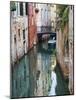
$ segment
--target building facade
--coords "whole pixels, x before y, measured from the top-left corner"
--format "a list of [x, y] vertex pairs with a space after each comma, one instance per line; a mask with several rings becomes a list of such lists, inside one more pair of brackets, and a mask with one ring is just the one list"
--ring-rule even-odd
[[71, 94], [74, 93], [74, 7], [73, 6], [69, 6], [69, 89]]
[[40, 11], [39, 12], [37, 15], [37, 21], [36, 19], [37, 23], [37, 26], [47, 26], [48, 15], [46, 14], [48, 13], [47, 4], [36, 4], [36, 8]]
[[36, 18], [35, 7], [35, 3], [15, 2], [11, 2], [11, 54], [12, 52], [11, 56], [12, 55], [11, 59], [12, 57], [12, 62], [14, 62], [18, 60], [19, 59], [31, 49], [37, 42], [37, 36], [36, 31], [37, 33], [36, 28], [37, 30], [36, 23]]
[[29, 49], [31, 49], [34, 45], [35, 44], [37, 43], [37, 39], [36, 28], [36, 23], [35, 19], [36, 19], [35, 7], [35, 3], [28, 3], [28, 29], [29, 33], [28, 31], [29, 42], [28, 40], [29, 44]]
[[54, 32], [56, 31], [56, 5], [51, 4], [50, 8], [51, 14], [51, 19], [50, 17], [51, 21], [51, 31]]
[[68, 21], [65, 25], [63, 31], [62, 33], [62, 31], [60, 27], [59, 28], [60, 24], [60, 20], [58, 19], [57, 27], [58, 25], [57, 32], [57, 48], [56, 46], [57, 52], [57, 59], [59, 64], [60, 64], [63, 75], [65, 80], [68, 79], [68, 87], [71, 95], [72, 94], [74, 93], [74, 87], [73, 89], [74, 85], [73, 87], [74, 83], [74, 75], [73, 77], [74, 73], [74, 67], [73, 69], [74, 65], [74, 53], [73, 55], [74, 51], [73, 52], [74, 48], [73, 45], [74, 47], [74, 37], [73, 39], [74, 33], [74, 22], [73, 24], [74, 20], [74, 13], [73, 8], [74, 10], [73, 6], [68, 6], [67, 8], [69, 9], [68, 16]]
[[11, 2], [11, 6], [14, 5], [12, 3], [14, 3], [15, 7], [15, 10], [12, 9], [11, 12], [11, 52], [12, 58], [11, 56], [12, 62], [15, 62], [19, 59], [26, 53], [27, 53], [28, 47], [28, 22], [27, 9], [26, 11], [27, 6], [26, 8], [27, 4], [26, 3], [20, 2]]

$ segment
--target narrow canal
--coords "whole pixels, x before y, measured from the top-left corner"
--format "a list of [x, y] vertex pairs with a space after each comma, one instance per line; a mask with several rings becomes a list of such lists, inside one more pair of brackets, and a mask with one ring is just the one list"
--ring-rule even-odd
[[53, 64], [51, 64], [55, 59], [56, 61], [56, 57], [55, 54], [51, 53], [49, 49], [48, 48], [48, 43], [46, 42], [39, 44], [38, 45], [33, 47], [27, 55], [25, 55], [17, 64], [16, 63], [12, 69], [11, 78], [12, 76], [12, 84], [11, 88], [12, 92], [11, 96], [12, 98], [27, 97], [33, 97], [44, 96], [61, 95], [65, 95], [69, 94], [68, 87], [68, 86], [67, 82], [63, 79], [61, 71], [59, 66], [57, 63], [56, 66], [55, 71], [52, 71], [51, 69], [51, 65]]

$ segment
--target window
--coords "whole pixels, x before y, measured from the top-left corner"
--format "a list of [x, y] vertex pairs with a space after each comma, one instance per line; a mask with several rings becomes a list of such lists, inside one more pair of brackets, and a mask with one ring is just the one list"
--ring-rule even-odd
[[51, 3], [51, 7], [54, 7], [53, 3], [52, 5]]
[[71, 11], [72, 9], [72, 4], [71, 6]]
[[50, 4], [47, 3], [46, 5], [48, 6]]
[[23, 16], [23, 4], [24, 3], [20, 2], [20, 15]]
[[16, 45], [16, 35], [14, 35], [14, 42]]
[[51, 27], [54, 27], [54, 21], [51, 21]]
[[26, 12], [26, 15], [28, 15], [28, 4], [27, 2], [25, 7], [27, 8], [25, 8]]
[[34, 25], [34, 18], [32, 16], [32, 25]]
[[20, 29], [18, 29], [18, 34], [20, 40]]
[[25, 40], [25, 28], [23, 31], [23, 40]]
[[33, 7], [36, 7], [36, 3], [33, 3]]
[[36, 3], [34, 3], [34, 7], [36, 8]]

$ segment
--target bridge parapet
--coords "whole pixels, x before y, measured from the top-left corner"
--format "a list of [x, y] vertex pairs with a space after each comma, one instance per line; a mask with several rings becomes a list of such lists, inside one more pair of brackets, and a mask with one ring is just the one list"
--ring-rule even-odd
[[51, 31], [51, 26], [37, 26], [37, 34], [40, 33], [52, 32]]

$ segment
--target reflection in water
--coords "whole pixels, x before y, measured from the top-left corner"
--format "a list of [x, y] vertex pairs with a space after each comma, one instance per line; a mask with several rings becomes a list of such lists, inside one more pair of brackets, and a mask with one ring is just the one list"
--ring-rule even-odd
[[[40, 44], [36, 46], [34, 46], [34, 48], [26, 55], [16, 64], [14, 66], [12, 69], [12, 87], [11, 85], [12, 89], [12, 98], [27, 97], [42, 96], [48, 96], [49, 93], [49, 97], [51, 95], [55, 95], [57, 94], [55, 90], [57, 89], [55, 89], [57, 85], [58, 84], [59, 84], [57, 79], [59, 78], [56, 79], [56, 74], [58, 75], [60, 75], [56, 73], [58, 72], [55, 73], [53, 70], [51, 73], [51, 62], [52, 64], [54, 57], [56, 60], [55, 54], [54, 56], [49, 52], [47, 46], [48, 48], [47, 43], [44, 43]], [[59, 91], [59, 87], [61, 86], [57, 87], [58, 92]], [[62, 91], [62, 88], [61, 89]]]
[[53, 70], [51, 73], [51, 79], [52, 83], [51, 84], [51, 88], [49, 94], [49, 96], [56, 95], [56, 92], [57, 80], [56, 74]]

